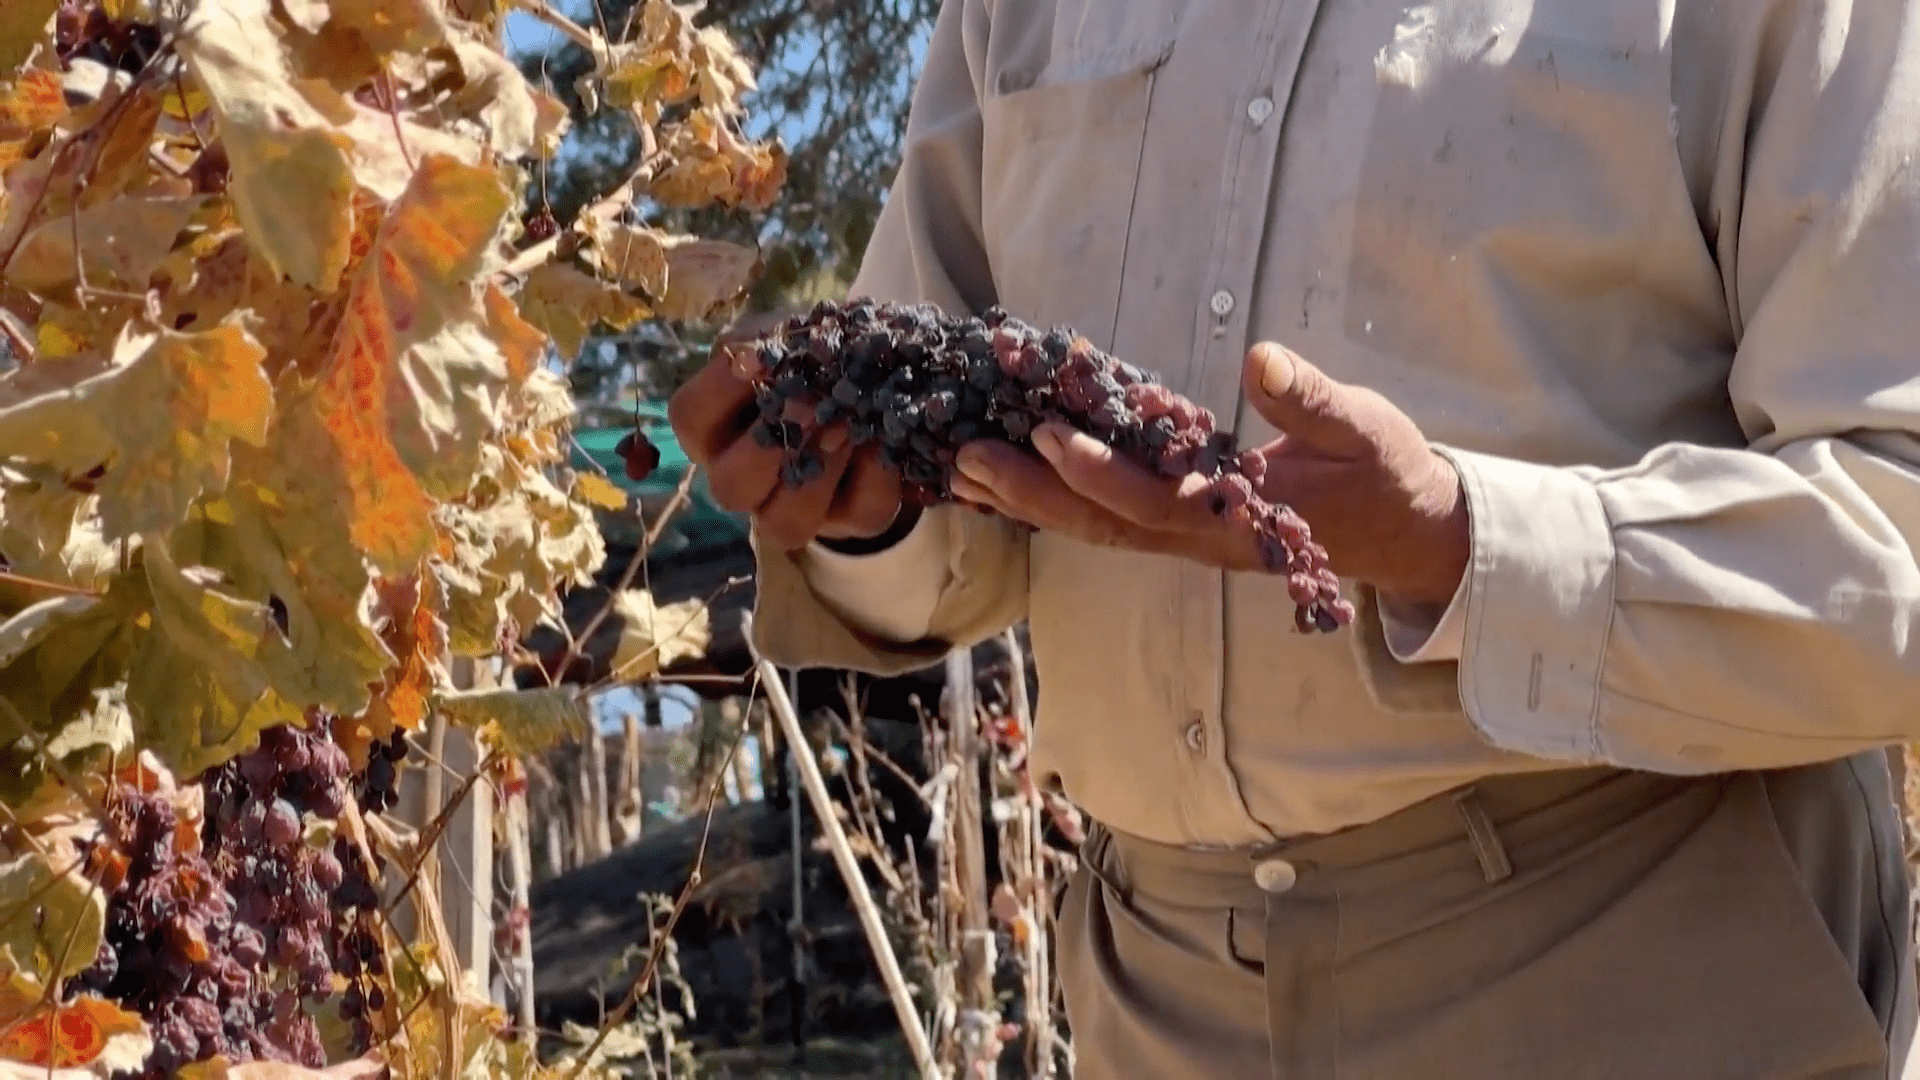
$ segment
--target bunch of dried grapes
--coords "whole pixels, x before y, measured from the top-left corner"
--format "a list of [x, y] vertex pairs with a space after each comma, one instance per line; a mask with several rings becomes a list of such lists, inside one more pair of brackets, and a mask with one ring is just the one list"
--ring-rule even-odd
[[1212, 413], [1159, 384], [1154, 376], [1108, 355], [1067, 328], [1038, 329], [994, 307], [978, 317], [951, 316], [930, 305], [904, 306], [858, 299], [842, 304], [823, 302], [748, 345], [760, 359], [755, 389], [760, 414], [751, 434], [762, 446], [788, 448], [782, 479], [793, 487], [820, 476], [825, 464], [811, 448], [815, 430], [844, 423], [854, 445], [878, 443], [877, 458], [902, 474], [909, 500], [924, 505], [953, 500], [951, 480], [957, 450], [975, 439], [996, 439], [1027, 447], [1036, 427], [1057, 422], [1093, 436], [1134, 462], [1169, 479], [1196, 473], [1209, 482], [1215, 511], [1252, 529], [1267, 569], [1286, 576], [1300, 630], [1332, 632], [1354, 616], [1326, 556], [1298, 514], [1257, 494], [1267, 461], [1256, 451], [1240, 451], [1233, 433], [1218, 430]]

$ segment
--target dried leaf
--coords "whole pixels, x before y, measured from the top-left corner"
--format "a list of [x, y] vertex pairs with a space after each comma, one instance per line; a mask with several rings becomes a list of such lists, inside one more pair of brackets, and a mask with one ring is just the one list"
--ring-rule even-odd
[[439, 156], [424, 160], [410, 188], [391, 211], [353, 283], [345, 315], [336, 331], [330, 362], [305, 410], [289, 420], [296, 430], [288, 436], [309, 451], [303, 456], [330, 464], [311, 479], [342, 487], [318, 497], [341, 501], [355, 545], [382, 571], [402, 573], [434, 545], [431, 496], [395, 448], [390, 428], [396, 409], [421, 403], [407, 398], [401, 364], [405, 351], [435, 334], [453, 317], [471, 310], [475, 298], [470, 284], [505, 216], [508, 198], [495, 173]]
[[187, 570], [176, 565], [164, 545], [149, 542], [142, 554], [153, 619], [129, 663], [126, 691], [141, 742], [175, 773], [188, 778], [252, 745], [263, 728], [301, 721], [300, 710], [271, 692], [269, 676], [258, 658], [267, 642], [279, 636], [267, 605], [249, 601], [217, 587], [204, 567]]
[[325, 28], [354, 36], [378, 57], [398, 52], [418, 52], [432, 47], [447, 38], [447, 27], [437, 6], [428, 0], [284, 0], [291, 21], [310, 32], [318, 32]]
[[108, 1076], [137, 1068], [151, 1052], [151, 1040], [140, 1017], [89, 993], [57, 1006], [47, 1003], [40, 983], [21, 972], [11, 972], [0, 987], [0, 1080], [70, 1080]]
[[348, 262], [355, 181], [347, 157], [350, 141], [329, 129], [329, 120], [296, 90], [281, 41], [273, 31], [271, 0], [207, 0], [195, 6], [181, 31], [177, 47], [213, 104], [219, 133], [231, 165], [227, 191], [250, 241], [276, 271], [298, 283], [331, 292]]
[[671, 126], [660, 140], [668, 164], [647, 183], [646, 194], [664, 207], [696, 208], [714, 204], [762, 209], [771, 204], [786, 180], [787, 157], [777, 142], [752, 142], [739, 135], [726, 115], [708, 107], [692, 112], [685, 121]]
[[477, 120], [486, 140], [496, 153], [512, 160], [536, 154], [547, 156], [555, 150], [567, 123], [566, 113], [544, 108], [539, 98], [547, 96], [536, 91], [511, 61], [466, 33], [453, 37], [453, 48], [465, 80], [464, 85], [446, 101], [447, 110]]
[[706, 601], [697, 598], [660, 606], [649, 591], [628, 589], [614, 596], [612, 607], [623, 623], [611, 665], [615, 678], [624, 681], [646, 679], [677, 663], [703, 655], [711, 643], [710, 611]]
[[239, 325], [230, 322], [200, 333], [128, 330], [115, 347], [113, 367], [63, 390], [42, 394], [0, 409], [0, 455], [53, 466], [73, 477], [87, 476], [100, 497], [100, 515], [109, 539], [171, 528], [185, 519], [191, 501], [224, 488], [230, 467], [229, 450], [234, 440], [262, 445], [272, 407], [272, 392], [260, 367], [263, 351]]
[[36, 48], [51, 44], [51, 28], [54, 15], [59, 5], [59, 0], [8, 0], [0, 5], [0, 74], [11, 74], [31, 58]]
[[14, 967], [34, 974], [41, 981], [70, 977], [88, 968], [97, 956], [105, 929], [105, 894], [81, 873], [80, 856], [70, 855], [57, 865], [38, 852], [30, 852], [0, 864], [0, 960], [9, 960]]
[[[58, 73], [44, 70], [27, 70], [10, 83], [0, 83], [0, 171], [25, 156], [34, 137], [50, 128], [65, 116], [67, 108]], [[4, 38], [6, 14], [0, 12], [0, 38]]]
[[616, 331], [626, 329], [653, 313], [645, 303], [566, 264], [548, 263], [531, 270], [518, 296], [521, 313], [527, 322], [547, 334], [563, 357], [576, 356], [591, 329], [597, 325]]
[[280, 697], [297, 704], [318, 706], [340, 714], [356, 715], [367, 707], [371, 690], [395, 660], [363, 616], [371, 583], [364, 562], [341, 529], [322, 527], [336, 517], [337, 507], [302, 501], [317, 496], [283, 481], [270, 486], [260, 482], [295, 467], [250, 450], [236, 458], [236, 486], [226, 499], [209, 502], [203, 515], [173, 538], [179, 560], [216, 568], [224, 574], [234, 595], [266, 603], [271, 597], [278, 620], [285, 627], [284, 639], [270, 638], [259, 657]]
[[690, 237], [674, 237], [669, 240], [666, 253], [668, 267], [666, 292], [657, 305], [663, 318], [702, 321], [717, 318], [728, 312], [741, 297], [762, 266], [756, 250], [724, 241], [706, 240]]
[[[127, 198], [83, 208], [76, 223], [73, 215], [58, 216], [37, 226], [27, 235], [3, 270], [10, 283], [35, 293], [50, 294], [71, 289], [78, 283], [76, 274], [85, 271], [88, 284], [142, 293], [181, 232], [206, 200], [200, 197], [138, 199]], [[75, 238], [79, 240], [79, 259], [75, 255]]]
[[625, 509], [628, 503], [627, 493], [600, 474], [582, 470], [574, 475], [574, 493], [587, 502], [604, 509], [616, 511]]
[[591, 727], [588, 714], [577, 690], [565, 687], [524, 690], [490, 690], [442, 695], [435, 703], [436, 709], [457, 724], [484, 732], [504, 752], [519, 757], [534, 756], [567, 739], [577, 737]]
[[647, 296], [657, 299], [667, 293], [669, 282], [668, 252], [670, 247], [692, 238], [676, 237], [651, 227], [624, 225], [596, 218], [588, 226], [593, 243], [586, 253], [587, 260], [601, 276], [625, 288], [637, 288]]

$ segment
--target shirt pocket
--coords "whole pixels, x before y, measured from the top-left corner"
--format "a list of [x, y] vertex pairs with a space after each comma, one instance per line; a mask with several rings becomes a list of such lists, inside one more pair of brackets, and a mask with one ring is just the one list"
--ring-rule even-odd
[[1179, 0], [1144, 0], [1136, 4], [1104, 0], [1062, 0], [1054, 7], [1051, 46], [1035, 66], [1002, 70], [982, 105], [982, 228], [999, 304], [1016, 316], [1039, 325], [1066, 324], [1105, 348], [1112, 344], [1145, 133], [1150, 116], [1155, 73], [1172, 53]]

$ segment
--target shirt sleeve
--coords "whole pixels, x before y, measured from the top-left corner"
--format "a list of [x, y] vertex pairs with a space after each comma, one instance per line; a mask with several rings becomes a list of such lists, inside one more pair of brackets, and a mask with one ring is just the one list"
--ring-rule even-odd
[[1465, 598], [1471, 587], [1472, 574], [1469, 568], [1458, 587], [1454, 596], [1445, 607], [1395, 604], [1384, 597], [1380, 599], [1380, 616], [1384, 639], [1390, 653], [1397, 662], [1408, 664], [1434, 663], [1459, 660], [1463, 646]]
[[[936, 663], [950, 648], [971, 645], [1013, 625], [1025, 612], [1027, 577], [1027, 532], [1009, 521], [951, 507], [934, 507], [902, 542], [882, 552], [858, 556], [839, 555], [815, 545], [794, 554], [771, 548], [753, 531], [758, 573], [752, 634], [759, 653], [783, 667], [825, 666], [892, 675]], [[901, 161], [849, 294], [888, 302], [933, 303], [949, 311], [981, 311], [995, 302], [993, 280], [981, 234], [981, 92], [988, 18], [980, 0], [943, 0], [911, 106]]]
[[1920, 736], [1920, 572], [1914, 551], [1920, 532], [1920, 313], [1913, 291], [1920, 274], [1920, 45], [1911, 0], [1777, 0], [1727, 99], [1711, 218], [1737, 343], [1727, 390], [1749, 444], [1733, 448], [1669, 443], [1624, 468], [1556, 467], [1441, 447], [1460, 470], [1472, 518], [1473, 548], [1458, 676], [1459, 699], [1478, 730], [1495, 745], [1544, 758], [1680, 773], [1789, 766], [1847, 755]]

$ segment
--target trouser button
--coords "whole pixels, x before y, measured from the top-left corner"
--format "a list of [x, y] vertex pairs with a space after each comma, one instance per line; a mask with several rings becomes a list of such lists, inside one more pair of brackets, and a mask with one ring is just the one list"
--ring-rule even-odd
[[1277, 894], [1286, 892], [1296, 885], [1298, 875], [1294, 864], [1282, 859], [1270, 859], [1259, 862], [1253, 869], [1254, 880], [1257, 886], [1265, 892]]

